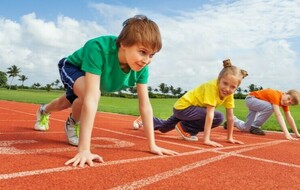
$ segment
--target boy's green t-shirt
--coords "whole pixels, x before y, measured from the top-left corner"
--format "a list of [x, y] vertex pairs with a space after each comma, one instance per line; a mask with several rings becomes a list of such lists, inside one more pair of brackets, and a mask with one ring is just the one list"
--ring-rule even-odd
[[136, 71], [130, 70], [127, 74], [120, 68], [120, 64], [118, 58], [118, 48], [116, 44], [117, 36], [102, 36], [97, 38], [92, 39], [86, 42], [84, 46], [76, 51], [71, 55], [67, 57], [68, 61], [82, 70], [86, 72], [98, 75], [101, 77], [100, 86], [100, 90], [104, 92], [113, 92], [121, 90], [130, 87], [136, 86], [136, 83], [147, 84], [148, 80], [149, 74], [148, 66], [145, 66], [141, 71]]

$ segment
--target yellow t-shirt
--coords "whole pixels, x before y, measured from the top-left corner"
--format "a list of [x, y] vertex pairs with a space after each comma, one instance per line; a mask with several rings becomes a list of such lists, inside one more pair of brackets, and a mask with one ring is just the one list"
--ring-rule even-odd
[[209, 105], [215, 107], [222, 105], [226, 108], [234, 108], [234, 98], [233, 94], [227, 96], [222, 99], [220, 99], [219, 95], [219, 91], [217, 83], [217, 79], [214, 79], [199, 86], [189, 91], [179, 99], [175, 102], [174, 108], [178, 110], [182, 110], [187, 108], [191, 106], [206, 107]]

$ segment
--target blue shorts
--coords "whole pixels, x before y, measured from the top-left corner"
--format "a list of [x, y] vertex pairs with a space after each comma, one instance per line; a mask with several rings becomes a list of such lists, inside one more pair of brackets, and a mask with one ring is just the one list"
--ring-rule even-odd
[[83, 71], [79, 68], [70, 63], [66, 58], [64, 58], [60, 60], [58, 64], [59, 72], [61, 79], [62, 83], [63, 83], [66, 90], [66, 97], [72, 105], [73, 102], [77, 97], [74, 92], [73, 89], [74, 82], [80, 77], [83, 76], [85, 76], [85, 72]]

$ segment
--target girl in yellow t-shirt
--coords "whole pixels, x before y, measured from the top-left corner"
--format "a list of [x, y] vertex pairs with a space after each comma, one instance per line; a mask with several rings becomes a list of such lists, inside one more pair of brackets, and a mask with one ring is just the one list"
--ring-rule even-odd
[[[243, 78], [247, 76], [247, 72], [232, 65], [230, 60], [223, 60], [223, 67], [217, 79], [207, 82], [189, 91], [183, 96], [177, 100], [173, 108], [173, 115], [166, 120], [155, 118], [153, 119], [154, 125], [154, 129], [164, 133], [172, 130], [175, 128], [180, 135], [186, 140], [191, 141], [198, 141], [197, 133], [204, 131], [204, 144], [216, 147], [222, 147], [222, 145], [210, 139], [211, 128], [217, 127], [223, 122], [224, 118], [223, 114], [215, 110], [216, 107], [222, 105], [226, 108], [226, 117], [228, 129], [228, 134], [227, 138], [228, 142], [243, 144], [242, 142], [238, 141], [233, 138], [233, 132], [234, 116], [233, 112], [234, 104], [234, 98], [233, 94], [240, 84]], [[142, 126], [141, 117], [134, 121], [134, 127]]]

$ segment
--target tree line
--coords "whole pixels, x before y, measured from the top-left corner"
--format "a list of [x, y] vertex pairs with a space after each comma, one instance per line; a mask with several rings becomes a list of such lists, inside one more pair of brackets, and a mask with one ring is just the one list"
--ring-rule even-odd
[[[29, 87], [30, 86], [24, 86], [24, 82], [29, 79], [26, 75], [21, 75], [21, 69], [15, 65], [11, 65], [13, 66], [9, 67], [7, 72], [0, 71], [0, 88], [6, 88], [9, 90], [13, 89], [15, 90], [19, 88], [26, 89], [40, 89], [48, 91], [48, 92], [54, 89], [58, 90], [62, 90], [65, 88], [60, 83], [60, 79], [57, 79], [53, 82], [44, 86], [39, 83], [35, 83]], [[149, 97], [152, 98], [177, 98], [181, 96], [187, 92], [180, 87], [175, 87], [171, 85], [170, 86], [162, 82], [156, 89], [148, 85]], [[133, 98], [137, 96], [137, 91], [136, 87], [132, 87], [113, 93], [105, 93], [102, 95], [111, 96]], [[244, 99], [246, 95], [250, 92], [263, 89], [262, 87], [254, 84], [250, 84], [247, 89], [242, 89], [241, 87], [237, 88], [237, 89], [234, 95], [236, 99]], [[12, 85], [13, 82], [16, 77], [18, 77], [18, 80], [22, 83], [20, 86]], [[10, 83], [7, 82], [10, 77]]]

